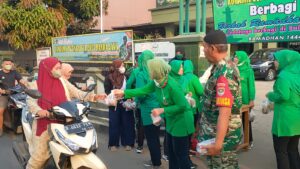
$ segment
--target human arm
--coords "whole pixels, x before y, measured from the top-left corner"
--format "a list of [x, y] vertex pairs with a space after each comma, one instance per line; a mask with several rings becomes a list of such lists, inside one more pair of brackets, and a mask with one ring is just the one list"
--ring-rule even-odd
[[195, 91], [196, 97], [200, 98], [200, 96], [202, 96], [204, 92], [203, 86], [202, 85], [196, 76], [195, 75], [192, 81], [192, 84]]
[[136, 89], [132, 89], [126, 90], [124, 92], [124, 96], [127, 100], [129, 98], [141, 96], [151, 93], [155, 91], [155, 85], [153, 81], [150, 82], [145, 86], [141, 88]]
[[98, 100], [104, 100], [106, 96], [106, 94], [96, 94], [84, 92], [80, 90], [73, 85], [67, 80], [65, 80], [66, 87], [70, 94], [70, 98], [76, 98], [82, 100], [94, 102]]
[[269, 100], [273, 102], [279, 102], [288, 100], [290, 97], [290, 90], [289, 85], [290, 87], [289, 81], [283, 79], [279, 77], [276, 81], [274, 85], [274, 91], [267, 93], [267, 95], [266, 95]]
[[[27, 103], [28, 108], [30, 113], [35, 114], [33, 115], [38, 115], [40, 117], [48, 117], [50, 113], [46, 110], [44, 110], [39, 106], [37, 100], [38, 102], [38, 100], [28, 96], [26, 101]], [[37, 86], [36, 82], [31, 82], [33, 83], [28, 83], [28, 88], [30, 89], [37, 90]]]

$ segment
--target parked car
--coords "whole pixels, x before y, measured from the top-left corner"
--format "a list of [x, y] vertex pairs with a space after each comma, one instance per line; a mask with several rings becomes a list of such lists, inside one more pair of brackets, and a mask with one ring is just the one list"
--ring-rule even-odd
[[251, 62], [250, 62], [254, 72], [255, 76], [255, 78], [260, 79], [258, 78], [264, 79], [268, 81], [274, 80], [276, 77], [276, 72], [274, 62], [274, 53], [278, 51], [285, 49], [283, 48], [271, 48], [269, 49], [262, 49], [255, 51], [249, 56]]

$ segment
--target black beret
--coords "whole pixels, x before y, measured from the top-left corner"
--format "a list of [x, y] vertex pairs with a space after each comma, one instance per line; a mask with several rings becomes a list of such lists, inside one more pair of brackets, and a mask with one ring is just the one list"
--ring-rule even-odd
[[226, 36], [224, 32], [220, 30], [213, 30], [215, 31], [211, 31], [207, 34], [206, 35], [204, 38], [204, 42], [208, 43], [209, 44], [227, 44], [227, 40]]

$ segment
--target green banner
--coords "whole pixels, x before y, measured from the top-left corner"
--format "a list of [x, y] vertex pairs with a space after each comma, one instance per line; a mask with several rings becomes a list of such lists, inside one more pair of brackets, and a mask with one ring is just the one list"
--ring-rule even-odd
[[300, 41], [300, 0], [213, 0], [214, 25], [215, 29], [221, 30], [225, 32], [227, 36], [229, 44], [230, 43], [267, 42]]

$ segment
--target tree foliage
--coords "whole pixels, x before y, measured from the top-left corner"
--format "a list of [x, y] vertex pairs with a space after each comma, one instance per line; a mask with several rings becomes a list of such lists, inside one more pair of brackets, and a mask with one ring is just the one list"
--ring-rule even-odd
[[[7, 40], [11, 46], [17, 49], [32, 49], [43, 46], [49, 46], [51, 43], [51, 38], [53, 37], [66, 35], [66, 33], [71, 34], [80, 34], [89, 32], [91, 28], [95, 26], [97, 22], [92, 18], [99, 15], [100, 4], [99, 0], [0, 0], [0, 40]], [[108, 5], [108, 0], [104, 0], [104, 8], [106, 12]]]

